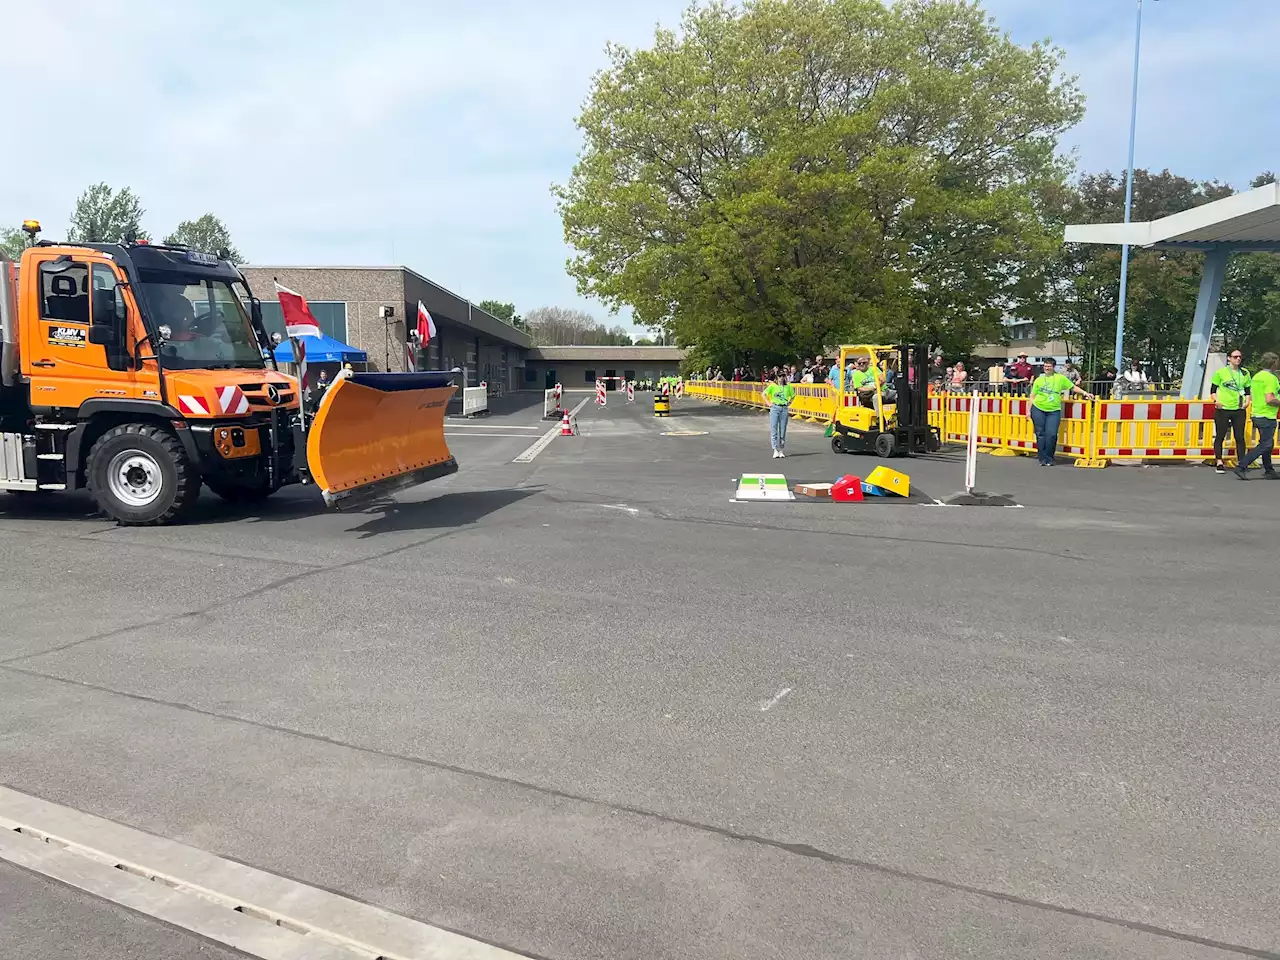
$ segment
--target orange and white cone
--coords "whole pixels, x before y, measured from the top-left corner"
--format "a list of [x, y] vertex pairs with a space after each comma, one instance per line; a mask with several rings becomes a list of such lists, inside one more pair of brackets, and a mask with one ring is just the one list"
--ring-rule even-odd
[[574, 436], [574, 430], [569, 411], [565, 410], [561, 424], [560, 436]]

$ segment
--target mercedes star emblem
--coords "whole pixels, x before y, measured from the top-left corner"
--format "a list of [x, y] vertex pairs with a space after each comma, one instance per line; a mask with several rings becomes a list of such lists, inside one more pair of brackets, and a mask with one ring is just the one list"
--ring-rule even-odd
[[271, 404], [275, 405], [280, 402], [280, 394], [278, 389], [275, 384], [269, 382], [266, 386], [266, 394]]

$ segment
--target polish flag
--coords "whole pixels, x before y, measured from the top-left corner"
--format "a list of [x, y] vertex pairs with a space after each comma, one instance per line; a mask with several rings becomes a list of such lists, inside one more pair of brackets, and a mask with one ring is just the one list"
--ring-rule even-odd
[[320, 336], [319, 326], [303, 296], [285, 287], [274, 281], [287, 333], [290, 338], [309, 336]]
[[436, 334], [436, 327], [432, 318], [422, 301], [419, 301], [417, 311], [417, 331], [420, 343], [424, 348]]

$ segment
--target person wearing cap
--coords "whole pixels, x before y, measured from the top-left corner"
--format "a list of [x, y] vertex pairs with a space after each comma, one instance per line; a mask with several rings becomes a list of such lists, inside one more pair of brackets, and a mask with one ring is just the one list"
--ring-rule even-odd
[[762, 391], [765, 402], [769, 405], [771, 439], [774, 458], [786, 457], [784, 451], [789, 413], [789, 408], [796, 395], [795, 387], [787, 381], [786, 375], [780, 372], [774, 375], [773, 381], [767, 384]]
[[1264, 477], [1268, 479], [1280, 479], [1280, 475], [1275, 472], [1272, 461], [1272, 451], [1276, 434], [1277, 418], [1280, 413], [1280, 381], [1274, 372], [1280, 360], [1275, 352], [1266, 352], [1260, 359], [1260, 368], [1252, 377], [1250, 383], [1252, 422], [1259, 435], [1259, 444], [1239, 460], [1234, 472], [1242, 480], [1249, 480], [1246, 470], [1250, 465], [1261, 457]]
[[1028, 355], [1024, 352], [1018, 354], [1016, 362], [1012, 364], [1010, 370], [1011, 376], [1009, 381], [1012, 386], [1012, 392], [1021, 395], [1025, 394], [1034, 370], [1028, 360]]
[[1242, 353], [1238, 348], [1228, 353], [1228, 365], [1216, 371], [1211, 380], [1210, 392], [1215, 401], [1214, 430], [1215, 473], [1224, 474], [1223, 448], [1228, 429], [1234, 434], [1236, 457], [1238, 462], [1246, 451], [1245, 434], [1245, 415], [1249, 402], [1250, 374], [1242, 366]]
[[1093, 395], [1071, 382], [1066, 376], [1056, 371], [1056, 361], [1051, 358], [1044, 360], [1042, 374], [1036, 377], [1031, 386], [1030, 416], [1034, 425], [1039, 463], [1043, 466], [1053, 466], [1062, 411], [1063, 396], [1068, 393], [1078, 394], [1088, 399], [1093, 399]]

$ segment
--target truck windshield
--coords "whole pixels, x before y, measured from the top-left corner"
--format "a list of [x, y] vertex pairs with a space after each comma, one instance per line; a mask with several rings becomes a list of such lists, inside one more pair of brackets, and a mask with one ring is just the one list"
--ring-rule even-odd
[[251, 321], [241, 298], [247, 299], [247, 292], [237, 292], [233, 283], [220, 279], [196, 278], [144, 271], [141, 278], [152, 330], [164, 324], [170, 328], [170, 338], [160, 347], [163, 365], [168, 369], [262, 368], [266, 366], [263, 351], [253, 331]]

